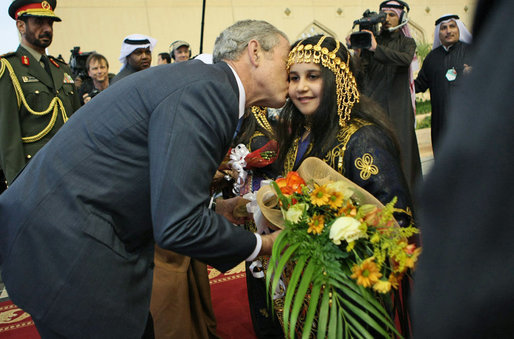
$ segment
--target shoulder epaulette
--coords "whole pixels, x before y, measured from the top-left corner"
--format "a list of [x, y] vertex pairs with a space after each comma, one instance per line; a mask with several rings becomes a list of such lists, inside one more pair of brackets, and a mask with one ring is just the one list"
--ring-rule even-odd
[[55, 61], [65, 65], [66, 65], [68, 64], [64, 61], [60, 59], [49, 55], [48, 58]]
[[3, 58], [11, 57], [12, 56], [16, 55], [16, 52], [10, 52], [6, 53], [2, 55], [0, 55], [0, 59]]

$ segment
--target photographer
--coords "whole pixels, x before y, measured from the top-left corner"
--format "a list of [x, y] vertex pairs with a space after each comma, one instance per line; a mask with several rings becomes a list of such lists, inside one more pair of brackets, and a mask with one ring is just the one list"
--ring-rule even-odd
[[88, 56], [86, 63], [86, 67], [89, 78], [85, 80], [82, 86], [80, 87], [79, 92], [81, 98], [82, 104], [89, 102], [93, 97], [109, 86], [110, 80], [114, 75], [108, 72], [109, 68], [109, 64], [107, 60], [104, 56], [100, 54], [95, 53]]
[[[416, 44], [409, 31], [407, 14], [410, 9], [406, 2], [399, 1], [385, 1], [380, 4], [380, 11], [384, 13], [385, 17], [382, 22], [381, 29], [377, 36], [370, 30], [366, 31], [371, 35], [371, 41], [368, 47], [356, 50], [356, 54], [360, 54], [364, 80], [363, 93], [378, 102], [386, 112], [395, 130], [400, 145], [404, 174], [412, 192], [415, 184], [421, 177], [421, 165], [416, 136], [414, 129], [415, 123], [414, 111], [415, 99], [414, 86], [411, 65], [415, 57]], [[351, 36], [346, 39], [350, 44]]]

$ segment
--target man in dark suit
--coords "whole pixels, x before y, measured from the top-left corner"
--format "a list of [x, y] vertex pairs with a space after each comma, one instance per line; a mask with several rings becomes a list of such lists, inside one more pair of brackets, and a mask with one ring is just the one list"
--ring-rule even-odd
[[90, 103], [82, 107], [47, 145], [33, 159], [9, 189], [0, 196], [0, 262], [5, 283], [12, 301], [31, 314], [43, 337], [92, 338], [139, 338], [143, 333], [149, 310], [154, 240], [160, 247], [202, 260], [223, 272], [246, 259], [251, 261], [257, 254], [270, 253], [275, 235], [259, 236], [234, 226], [226, 219], [208, 208], [210, 183], [232, 140], [237, 123], [245, 108], [253, 105], [280, 107], [285, 103], [288, 85], [285, 67], [290, 44], [284, 34], [266, 22], [249, 20], [236, 23], [220, 34], [214, 47], [215, 64], [209, 65], [197, 60], [151, 68], [131, 75], [103, 91]]
[[[473, 71], [451, 105], [448, 125], [442, 137], [440, 155], [425, 183], [421, 202], [422, 210], [421, 228], [423, 243], [423, 252], [415, 276], [413, 303], [414, 337], [419, 339], [432, 338], [512, 338], [514, 334], [514, 273], [514, 252], [511, 247], [514, 236], [514, 152], [514, 116], [510, 99], [514, 85], [514, 32], [505, 29], [505, 23], [511, 21], [514, 16], [514, 2], [510, 0], [483, 0], [478, 3], [475, 16], [473, 37], [475, 46], [473, 58]], [[502, 50], [497, 54], [492, 56], [491, 51]]]
[[21, 37], [21, 42], [17, 51], [0, 56], [0, 167], [3, 171], [9, 186], [16, 175], [25, 165], [53, 136], [66, 121], [71, 114], [80, 107], [80, 101], [72, 77], [70, 68], [60, 60], [46, 55], [46, 48], [51, 44], [53, 37], [53, 22], [62, 20], [55, 15], [56, 0], [14, 0], [9, 7], [9, 15], [16, 21], [16, 25]]

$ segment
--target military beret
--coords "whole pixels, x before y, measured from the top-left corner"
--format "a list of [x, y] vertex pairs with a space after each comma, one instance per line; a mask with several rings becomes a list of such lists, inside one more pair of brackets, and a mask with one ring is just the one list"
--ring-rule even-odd
[[9, 7], [8, 12], [11, 17], [16, 20], [21, 17], [29, 16], [38, 17], [48, 17], [53, 19], [56, 21], [61, 21], [61, 19], [55, 15], [54, 10], [56, 7], [56, 0], [14, 0]]

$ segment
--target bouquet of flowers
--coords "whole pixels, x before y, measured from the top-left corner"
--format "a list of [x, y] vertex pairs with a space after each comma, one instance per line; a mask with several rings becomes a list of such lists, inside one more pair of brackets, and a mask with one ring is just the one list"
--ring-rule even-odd
[[[307, 338], [311, 336], [311, 331], [316, 332], [318, 338], [330, 338], [357, 337], [372, 338], [377, 334], [387, 337], [401, 336], [395, 328], [391, 307], [391, 293], [397, 289], [402, 278], [414, 265], [422, 249], [407, 243], [407, 239], [418, 231], [412, 226], [400, 228], [393, 217], [396, 199], [384, 206], [369, 193], [341, 175], [317, 158], [307, 158], [297, 172], [292, 172], [268, 186], [264, 186], [258, 193], [257, 199], [265, 216], [283, 231], [275, 241], [266, 276], [268, 288], [275, 292], [281, 278], [285, 279], [287, 284], [283, 308], [283, 325], [286, 336], [295, 338], [295, 330], [303, 321], [302, 337]], [[280, 210], [269, 205], [278, 205]]]

